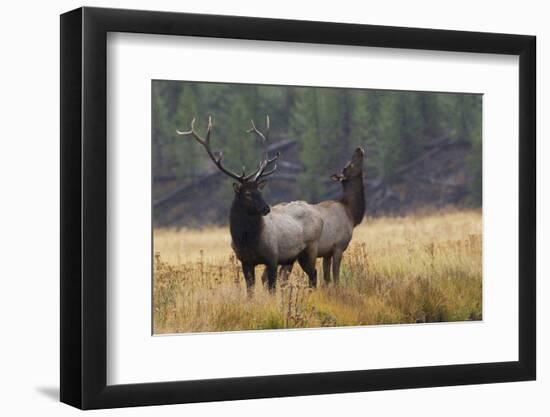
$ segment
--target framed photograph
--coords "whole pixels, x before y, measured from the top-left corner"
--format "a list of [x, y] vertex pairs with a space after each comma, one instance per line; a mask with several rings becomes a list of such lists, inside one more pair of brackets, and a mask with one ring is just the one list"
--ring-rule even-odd
[[85, 7], [61, 15], [61, 401], [85, 409], [534, 380], [536, 375], [536, 338], [535, 37], [531, 36]]

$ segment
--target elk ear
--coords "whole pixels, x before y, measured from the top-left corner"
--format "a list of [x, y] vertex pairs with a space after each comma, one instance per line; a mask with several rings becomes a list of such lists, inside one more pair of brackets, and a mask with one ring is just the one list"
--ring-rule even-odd
[[267, 183], [267, 181], [266, 180], [262, 180], [258, 182], [257, 186], [259, 190], [262, 190], [265, 186]]
[[240, 193], [241, 187], [241, 185], [237, 183], [233, 183], [233, 188], [235, 193]]
[[331, 177], [332, 180], [337, 182], [341, 182], [343, 179], [344, 178], [343, 175], [339, 174], [333, 174]]

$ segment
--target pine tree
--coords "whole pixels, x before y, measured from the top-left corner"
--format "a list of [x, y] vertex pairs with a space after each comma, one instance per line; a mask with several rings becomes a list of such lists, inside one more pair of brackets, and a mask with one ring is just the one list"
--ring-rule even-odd
[[152, 99], [153, 103], [152, 108], [152, 159], [153, 171], [155, 175], [159, 176], [164, 174], [165, 166], [162, 152], [166, 142], [167, 122], [168, 112], [164, 95], [162, 93], [162, 86], [161, 82], [155, 81], [152, 84]]
[[374, 178], [380, 177], [378, 160], [380, 156], [379, 142], [380, 138], [380, 125], [379, 121], [380, 107], [380, 93], [372, 90], [354, 90], [351, 97], [352, 107], [352, 113], [351, 120], [352, 126], [350, 135], [351, 139], [352, 147], [362, 146], [366, 152], [365, 165], [365, 172]]
[[[470, 142], [471, 148], [468, 158], [468, 176], [470, 180], [470, 196], [473, 203], [481, 204], [482, 187], [481, 183], [482, 139], [481, 112], [482, 108], [481, 95], [443, 93], [301, 87], [164, 81], [153, 81], [152, 86], [152, 162], [155, 176], [176, 176], [184, 182], [212, 168], [204, 152], [192, 141], [183, 139], [175, 134], [175, 129], [188, 129], [193, 118], [197, 119], [195, 127], [201, 134], [205, 134], [209, 114], [213, 119], [212, 148], [224, 152], [226, 165], [237, 172], [244, 164], [249, 172], [255, 168], [264, 151], [256, 137], [246, 133], [252, 118], [261, 130], [265, 130], [265, 115], [269, 113], [271, 120], [271, 142], [287, 138], [297, 140], [300, 147], [295, 157], [305, 169], [298, 176], [297, 186], [287, 188], [288, 197], [318, 201], [326, 197], [326, 187], [330, 174], [340, 169], [357, 146], [365, 147], [366, 154], [366, 173], [371, 179], [380, 177], [389, 182], [396, 180], [396, 171], [404, 164], [418, 157], [423, 151], [427, 141], [445, 137]], [[221, 187], [230, 191], [232, 187]]]
[[191, 125], [191, 121], [195, 118], [195, 129], [202, 135], [206, 133], [207, 117], [199, 114], [199, 99], [198, 88], [194, 85], [186, 84], [179, 95], [173, 120], [167, 133], [170, 145], [166, 147], [165, 159], [172, 160], [171, 166], [172, 174], [180, 178], [188, 178], [193, 177], [201, 171], [198, 167], [198, 163], [201, 159], [199, 149], [197, 149], [196, 143], [188, 138], [184, 138], [176, 134], [175, 129], [188, 130]]
[[424, 121], [421, 110], [419, 97], [418, 93], [402, 92], [388, 92], [383, 95], [380, 118], [380, 131], [381, 139], [378, 143], [380, 151], [379, 171], [382, 177], [388, 180], [394, 180], [397, 169], [402, 165], [414, 159], [420, 154], [424, 140]]
[[298, 182], [299, 187], [304, 193], [304, 198], [310, 201], [315, 201], [322, 195], [323, 191], [317, 178], [320, 168], [320, 162], [323, 157], [323, 151], [319, 143], [319, 127], [320, 121], [317, 106], [317, 89], [297, 88], [295, 92], [295, 98], [291, 112], [292, 116], [290, 126], [291, 136], [299, 141], [300, 147], [299, 154], [299, 158], [305, 170], [299, 175]]

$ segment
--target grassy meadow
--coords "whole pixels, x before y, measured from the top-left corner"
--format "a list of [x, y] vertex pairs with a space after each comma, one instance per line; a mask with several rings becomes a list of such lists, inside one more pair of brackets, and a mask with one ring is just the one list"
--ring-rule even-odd
[[154, 236], [153, 330], [154, 334], [343, 326], [482, 320], [482, 223], [480, 210], [461, 211], [450, 210], [402, 217], [388, 217], [364, 220], [355, 230], [350, 246], [344, 255], [339, 286], [325, 285], [322, 276], [321, 260], [318, 260], [318, 289], [308, 289], [307, 278], [297, 264], [287, 282], [279, 280], [276, 294], [270, 295], [261, 283], [262, 266], [257, 267], [255, 295], [248, 299], [240, 264], [231, 251], [229, 229], [216, 227], [200, 229], [155, 229]]

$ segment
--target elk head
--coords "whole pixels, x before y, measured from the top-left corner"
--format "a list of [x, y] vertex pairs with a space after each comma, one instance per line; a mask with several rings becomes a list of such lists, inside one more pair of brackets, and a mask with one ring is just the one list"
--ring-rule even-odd
[[352, 158], [344, 168], [340, 174], [333, 174], [330, 178], [334, 181], [341, 182], [345, 182], [358, 177], [362, 176], [363, 168], [363, 160], [365, 152], [361, 147], [357, 147], [353, 154]]
[[[211, 149], [210, 144], [210, 138], [212, 130], [212, 120], [209, 116], [206, 138], [202, 138], [194, 129], [195, 118], [191, 123], [191, 129], [187, 131], [176, 131], [180, 135], [192, 136], [197, 142], [203, 146], [207, 154], [218, 169], [231, 178], [235, 180], [233, 187], [235, 194], [235, 203], [244, 209], [249, 215], [267, 215], [270, 211], [269, 206], [262, 197], [261, 192], [266, 183], [266, 177], [274, 173], [277, 168], [275, 161], [279, 158], [280, 154], [278, 152], [271, 160], [268, 156], [267, 147], [267, 140], [269, 129], [269, 117], [266, 115], [266, 133], [264, 134], [258, 130], [252, 121], [252, 128], [246, 131], [249, 133], [254, 133], [261, 139], [265, 149], [263, 157], [255, 171], [247, 175], [244, 166], [240, 175], [224, 167], [222, 163], [223, 153], [221, 152], [214, 153]], [[275, 163], [272, 168], [266, 169], [273, 163]]]

